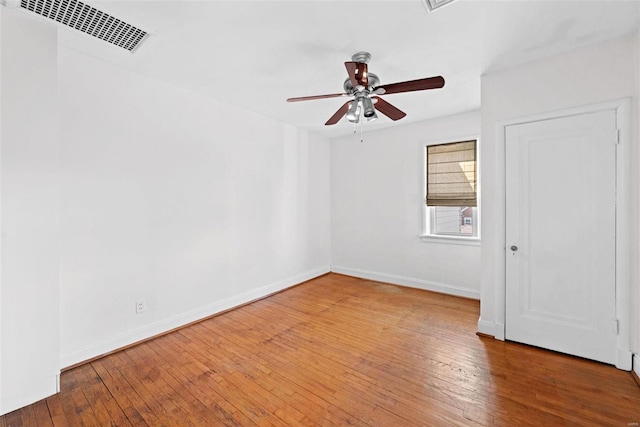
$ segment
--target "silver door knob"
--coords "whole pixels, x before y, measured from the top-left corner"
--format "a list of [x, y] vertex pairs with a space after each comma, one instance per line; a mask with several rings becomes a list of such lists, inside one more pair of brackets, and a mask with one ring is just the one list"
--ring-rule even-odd
[[511, 251], [515, 252], [518, 251], [518, 247], [514, 245], [513, 245], [510, 247]]

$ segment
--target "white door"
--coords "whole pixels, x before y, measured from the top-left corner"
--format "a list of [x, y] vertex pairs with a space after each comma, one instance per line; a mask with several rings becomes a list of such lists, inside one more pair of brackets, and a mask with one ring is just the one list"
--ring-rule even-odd
[[617, 135], [615, 111], [604, 111], [510, 126], [506, 128], [506, 311], [505, 338], [511, 340], [612, 364], [616, 361], [615, 284], [615, 252], [616, 152]]

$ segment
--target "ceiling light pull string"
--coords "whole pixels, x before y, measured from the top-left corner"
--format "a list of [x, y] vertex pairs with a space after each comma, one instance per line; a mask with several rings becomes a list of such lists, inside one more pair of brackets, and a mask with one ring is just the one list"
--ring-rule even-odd
[[363, 143], [363, 123], [361, 120], [360, 125], [360, 142]]

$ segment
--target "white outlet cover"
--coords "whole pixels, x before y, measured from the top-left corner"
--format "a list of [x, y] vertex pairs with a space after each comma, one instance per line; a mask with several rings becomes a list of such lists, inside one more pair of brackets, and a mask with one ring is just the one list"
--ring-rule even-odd
[[135, 310], [136, 308], [136, 314], [139, 314], [146, 311], [146, 304], [144, 300], [138, 300], [140, 301], [136, 301]]

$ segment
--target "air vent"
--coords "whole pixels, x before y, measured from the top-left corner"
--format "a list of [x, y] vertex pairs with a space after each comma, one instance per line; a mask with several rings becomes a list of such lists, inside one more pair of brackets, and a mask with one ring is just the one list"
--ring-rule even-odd
[[55, 21], [132, 52], [138, 47], [147, 36], [146, 32], [84, 3], [76, 0], [20, 0], [20, 7], [27, 10]]
[[426, 6], [428, 11], [431, 12], [438, 8], [450, 3], [454, 1], [455, 0], [423, 0]]

